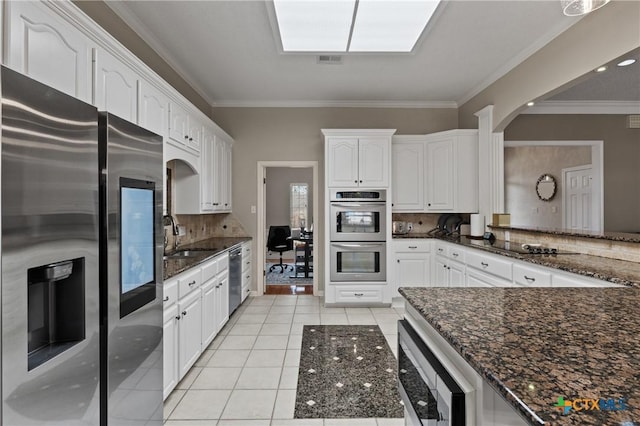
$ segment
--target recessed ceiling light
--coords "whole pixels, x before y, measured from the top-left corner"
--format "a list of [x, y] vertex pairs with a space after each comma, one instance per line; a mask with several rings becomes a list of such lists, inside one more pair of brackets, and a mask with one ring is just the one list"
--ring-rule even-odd
[[636, 60], [634, 59], [627, 59], [618, 63], [617, 66], [622, 67], [630, 65], [636, 62]]
[[300, 0], [273, 0], [274, 8], [284, 52], [411, 52], [441, 0], [416, 0], [402, 1], [380, 0]]
[[531, 101], [532, 102], [528, 102], [527, 105], [527, 106], [531, 107], [531, 106], [535, 105], [535, 102]]
[[606, 66], [602, 66], [598, 68], [594, 71], [599, 72], [604, 72], [607, 68]]

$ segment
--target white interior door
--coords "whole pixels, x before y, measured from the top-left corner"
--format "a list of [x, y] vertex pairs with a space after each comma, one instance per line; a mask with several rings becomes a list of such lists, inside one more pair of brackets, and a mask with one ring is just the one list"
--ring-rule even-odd
[[601, 231], [600, 205], [601, 201], [599, 196], [594, 192], [594, 175], [592, 165], [586, 165], [563, 169], [563, 227], [570, 230], [597, 232]]

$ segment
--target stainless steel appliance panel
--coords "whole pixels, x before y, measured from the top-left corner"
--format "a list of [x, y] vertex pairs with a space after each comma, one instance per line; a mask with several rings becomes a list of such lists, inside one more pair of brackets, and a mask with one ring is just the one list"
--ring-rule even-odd
[[406, 320], [399, 320], [398, 325], [398, 386], [406, 411], [409, 415], [410, 423], [415, 426], [464, 426], [466, 422], [465, 394], [448, 372], [411, 326]]
[[229, 253], [229, 316], [233, 313], [241, 303], [242, 272], [242, 251], [241, 247], [233, 248]]
[[330, 281], [335, 282], [380, 281], [386, 281], [386, 242], [330, 242], [331, 267], [330, 272]]
[[332, 202], [330, 206], [331, 224], [330, 237], [331, 241], [386, 241], [386, 206], [385, 202]]
[[[102, 305], [106, 311], [106, 323], [107, 349], [106, 382], [102, 386], [106, 397], [103, 408], [107, 413], [107, 425], [162, 425], [162, 269], [163, 237], [161, 224], [163, 192], [162, 187], [163, 162], [162, 155], [162, 138], [137, 126], [110, 114], [100, 113], [100, 132], [101, 166], [105, 172], [106, 222], [104, 231], [106, 235], [106, 257], [101, 260], [106, 264], [108, 285], [106, 286], [108, 305]], [[121, 276], [120, 229], [122, 219], [120, 215], [120, 178], [155, 182], [154, 236], [155, 254], [154, 264], [156, 296], [154, 300], [120, 319], [120, 280]]]
[[[95, 108], [2, 66], [2, 190], [2, 425], [97, 425], [99, 421], [98, 220], [98, 169], [97, 112]], [[29, 339], [38, 335], [56, 351], [46, 355], [29, 368]], [[74, 301], [73, 305], [64, 305], [63, 295], [54, 302], [53, 291], [73, 273], [79, 280], [71, 287], [63, 288]], [[74, 338], [68, 340], [65, 334], [70, 327], [65, 309], [84, 310], [84, 328], [82, 318], [74, 318]], [[57, 312], [45, 317], [43, 310], [27, 312], [38, 305], [47, 306]], [[57, 282], [53, 286], [27, 285], [30, 278], [35, 283]], [[46, 304], [46, 288], [53, 289], [49, 296], [52, 303]], [[52, 327], [55, 321], [66, 324]]]

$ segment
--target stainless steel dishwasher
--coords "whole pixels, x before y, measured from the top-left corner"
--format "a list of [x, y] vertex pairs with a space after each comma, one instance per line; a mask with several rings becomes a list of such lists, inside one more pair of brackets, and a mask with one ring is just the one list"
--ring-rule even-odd
[[240, 304], [241, 300], [241, 288], [242, 284], [241, 280], [242, 264], [242, 253], [241, 246], [231, 249], [229, 253], [229, 315], [231, 315]]

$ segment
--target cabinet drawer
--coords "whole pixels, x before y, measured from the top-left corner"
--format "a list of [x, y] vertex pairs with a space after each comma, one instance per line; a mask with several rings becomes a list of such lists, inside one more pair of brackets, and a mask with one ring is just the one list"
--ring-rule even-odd
[[477, 270], [471, 270], [467, 269], [467, 273], [466, 284], [467, 287], [512, 287], [512, 282], [507, 280], [502, 279], [493, 275], [481, 272]]
[[335, 289], [336, 303], [382, 303], [383, 299], [382, 289], [373, 287], [346, 286], [344, 287], [340, 286]]
[[163, 307], [169, 307], [177, 301], [178, 297], [178, 280], [171, 280], [173, 281], [168, 281], [163, 284]]
[[218, 272], [218, 258], [214, 258], [214, 259], [209, 261], [205, 264], [202, 267], [202, 282], [205, 282], [209, 280], [215, 276]]
[[455, 245], [451, 245], [447, 247], [447, 258], [463, 263], [465, 263], [465, 251], [459, 246]]
[[448, 244], [445, 243], [441, 241], [436, 241], [435, 244], [435, 254], [443, 256], [447, 256], [448, 248]]
[[198, 288], [202, 281], [201, 268], [197, 268], [197, 269], [186, 273], [178, 279], [178, 297], [182, 298], [197, 288]]
[[551, 274], [539, 269], [526, 267], [518, 264], [514, 264], [513, 267], [514, 284], [529, 287], [547, 287], [551, 286]]
[[500, 277], [511, 281], [513, 276], [512, 273], [512, 262], [498, 259], [494, 257], [476, 253], [471, 251], [466, 253], [466, 261], [467, 265], [477, 269]]
[[218, 263], [218, 273], [228, 270], [229, 261], [228, 256], [228, 252], [224, 252], [226, 253], [220, 255], [216, 258]]
[[178, 306], [177, 304], [173, 304], [173, 306], [166, 307], [163, 311], [163, 324], [176, 320], [176, 317], [178, 317]]
[[400, 239], [400, 240], [397, 239], [393, 241], [394, 250], [396, 253], [403, 252], [431, 252], [431, 241], [429, 240], [405, 239], [407, 240]]
[[242, 269], [243, 273], [251, 270], [251, 261], [252, 260], [243, 258], [242, 262]]

